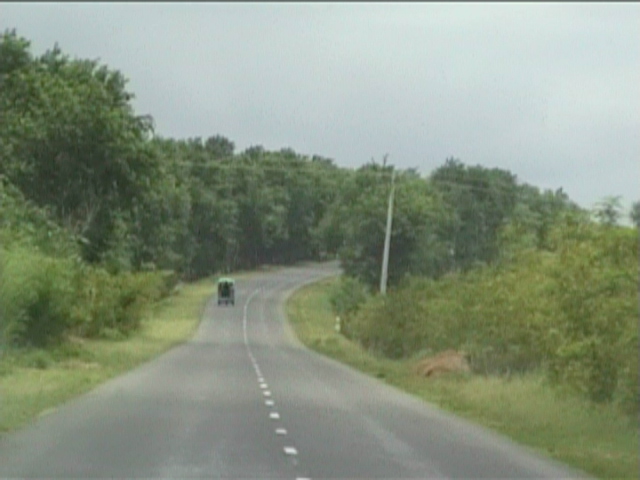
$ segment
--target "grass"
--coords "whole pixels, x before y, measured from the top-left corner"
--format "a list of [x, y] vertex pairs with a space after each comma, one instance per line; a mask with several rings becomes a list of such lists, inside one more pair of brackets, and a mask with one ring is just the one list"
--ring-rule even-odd
[[[193, 283], [183, 285], [179, 292], [155, 305], [139, 332], [123, 340], [98, 340], [72, 339], [66, 344], [51, 350], [44, 350], [6, 353], [0, 360], [0, 432], [5, 432], [19, 428], [39, 416], [50, 412], [63, 402], [88, 391], [100, 384], [157, 356], [192, 337], [198, 327], [206, 300], [215, 293], [215, 285], [210, 278]], [[247, 273], [234, 276], [240, 278], [247, 277]]]
[[425, 380], [413, 373], [414, 361], [394, 361], [373, 356], [335, 331], [335, 319], [329, 301], [329, 294], [332, 284], [338, 280], [333, 278], [303, 288], [290, 297], [287, 306], [287, 314], [294, 332], [302, 343], [313, 350], [342, 362], [367, 374], [378, 377], [387, 383], [467, 419], [497, 431], [543, 454], [603, 479], [638, 478], [638, 425], [612, 407], [594, 405], [579, 397], [550, 387], [541, 376], [534, 375], [507, 379], [478, 376], [463, 377], [457, 376]]

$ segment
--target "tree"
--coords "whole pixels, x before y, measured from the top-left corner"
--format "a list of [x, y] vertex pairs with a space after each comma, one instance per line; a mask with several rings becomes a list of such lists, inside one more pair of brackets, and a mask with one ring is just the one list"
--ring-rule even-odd
[[212, 158], [217, 159], [228, 158], [233, 156], [235, 148], [235, 144], [231, 141], [225, 137], [220, 135], [216, 135], [208, 138], [205, 143], [204, 146], [207, 152]]
[[[449, 260], [449, 247], [444, 236], [451, 227], [452, 211], [446, 207], [441, 196], [432, 185], [409, 172], [400, 172], [396, 180], [396, 190], [389, 258], [388, 283], [390, 287], [396, 286], [408, 275], [425, 275], [436, 277], [442, 273]], [[342, 235], [343, 243], [339, 251], [342, 265], [346, 273], [375, 288], [379, 283], [386, 225], [387, 207], [391, 168], [371, 163], [360, 169], [353, 177], [351, 184], [344, 187], [345, 192], [337, 202], [349, 207], [333, 210], [332, 215], [341, 214], [338, 221], [344, 228]]]
[[188, 178], [179, 166], [174, 143], [155, 138], [152, 144], [156, 165], [156, 170], [142, 187], [132, 207], [131, 214], [131, 232], [133, 236], [133, 265], [137, 268], [154, 266], [164, 270], [168, 269], [178, 272], [185, 272], [193, 257], [193, 251], [189, 226], [192, 206]]
[[455, 211], [455, 221], [451, 223], [451, 228], [447, 235], [453, 247], [453, 260], [455, 268], [465, 270], [479, 263], [490, 263], [498, 258], [499, 250], [498, 233], [500, 228], [514, 211], [517, 198], [517, 189], [516, 176], [507, 171], [495, 168], [489, 169], [480, 166], [468, 167], [457, 159], [449, 158], [444, 165], [435, 170], [430, 176], [430, 180], [443, 196], [445, 201]]
[[246, 156], [252, 159], [258, 159], [260, 158], [264, 155], [265, 151], [264, 147], [261, 145], [255, 145], [248, 147], [241, 155]]
[[593, 211], [594, 215], [601, 224], [608, 226], [613, 226], [617, 225], [622, 215], [621, 200], [621, 196], [608, 196], [596, 204]]
[[18, 36], [15, 29], [4, 31], [0, 40], [0, 86], [4, 76], [29, 65], [33, 61], [32, 56], [29, 50], [31, 45], [29, 41], [22, 37]]
[[21, 192], [6, 179], [0, 176], [0, 249], [16, 246], [28, 246], [33, 247], [46, 255], [62, 257], [75, 257], [79, 256], [78, 244], [72, 235], [51, 219], [46, 209], [41, 208], [24, 198]]
[[[121, 211], [130, 209], [145, 179], [149, 177], [152, 159], [145, 147], [152, 128], [152, 120], [147, 116], [136, 116], [130, 104], [133, 95], [125, 90], [126, 80], [119, 71], [113, 71], [95, 61], [68, 59], [57, 46], [29, 63], [21, 62], [20, 66], [2, 75], [3, 87], [0, 94], [0, 109], [3, 113], [4, 127], [0, 133], [0, 139], [11, 155], [2, 155], [2, 172], [26, 197], [40, 206], [46, 206], [57, 220], [75, 234], [84, 238], [84, 255], [87, 260], [98, 262], [109, 244], [108, 236], [113, 232]], [[7, 50], [6, 43], [14, 40], [4, 37], [2, 50]]]
[[499, 243], [502, 257], [508, 259], [512, 257], [516, 251], [530, 248], [549, 250], [550, 246], [549, 241], [550, 231], [560, 218], [562, 214], [570, 211], [577, 212], [581, 210], [575, 203], [571, 201], [562, 189], [541, 191], [536, 187], [526, 184], [518, 185], [516, 205], [506, 222], [499, 230]]
[[630, 218], [631, 220], [637, 228], [640, 228], [640, 201], [637, 201], [633, 203], [630, 214]]

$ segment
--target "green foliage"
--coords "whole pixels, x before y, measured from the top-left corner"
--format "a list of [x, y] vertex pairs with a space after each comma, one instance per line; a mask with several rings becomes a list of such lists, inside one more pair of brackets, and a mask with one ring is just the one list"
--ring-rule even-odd
[[20, 191], [0, 176], [0, 246], [7, 248], [14, 246], [30, 246], [48, 255], [66, 257], [79, 255], [78, 244], [69, 232], [62, 228], [51, 219], [45, 210], [37, 207], [23, 197]]
[[622, 336], [621, 340], [618, 344], [620, 351], [618, 352], [621, 363], [617, 371], [617, 383], [616, 388], [612, 396], [615, 403], [625, 412], [633, 416], [637, 416], [640, 403], [640, 394], [639, 381], [640, 377], [638, 357], [639, 342], [638, 325], [629, 322], [627, 326], [627, 330]]
[[165, 298], [173, 294], [178, 286], [180, 281], [180, 278], [177, 272], [173, 270], [165, 270], [157, 272], [157, 274], [159, 277], [159, 294], [161, 298]]
[[111, 274], [100, 268], [86, 267], [82, 282], [78, 284], [79, 292], [79, 300], [72, 313], [74, 332], [81, 336], [90, 337], [100, 337], [114, 339], [123, 338], [138, 329], [150, 305], [162, 297], [164, 279], [158, 274], [153, 272], [135, 273], [124, 272], [117, 274]]
[[360, 346], [337, 335], [334, 329], [334, 319], [328, 299], [330, 290], [338, 280], [334, 278], [304, 287], [296, 292], [287, 302], [287, 314], [298, 338], [309, 348], [372, 376], [383, 379], [386, 383], [487, 427], [506, 434], [518, 442], [540, 450], [565, 463], [570, 464], [599, 478], [608, 479], [636, 478], [638, 467], [638, 443], [637, 402], [633, 418], [623, 415], [612, 405], [590, 405], [587, 399], [553, 389], [541, 374], [534, 374], [505, 378], [488, 377], [481, 375], [452, 375], [424, 380], [414, 373], [416, 358], [396, 361], [367, 354]]
[[635, 354], [631, 355], [628, 342], [637, 335], [638, 302], [637, 298], [638, 266], [638, 230], [626, 228], [612, 228], [610, 223], [601, 226], [585, 223], [559, 226], [555, 233], [557, 261], [551, 273], [556, 285], [554, 296], [561, 310], [556, 326], [558, 331], [555, 357], [551, 366], [552, 377], [557, 381], [572, 385], [595, 401], [609, 401], [614, 397], [622, 372], [628, 372], [634, 368], [630, 364], [637, 361], [637, 341]]
[[405, 358], [452, 348], [466, 350], [470, 355], [473, 370], [485, 374], [506, 374], [544, 370], [553, 382], [581, 393], [594, 402], [614, 402], [627, 412], [638, 412], [638, 286], [638, 234], [636, 229], [595, 225], [580, 214], [566, 214], [549, 230], [548, 250], [525, 248], [519, 249], [509, 263], [448, 275], [438, 280], [412, 278], [386, 296], [372, 298], [358, 308], [349, 323], [350, 335], [374, 353], [392, 358]]
[[555, 191], [547, 190], [541, 193], [538, 188], [526, 184], [518, 186], [516, 204], [510, 216], [503, 226], [498, 230], [498, 240], [501, 260], [508, 262], [519, 250], [531, 248], [550, 250], [550, 231], [553, 225], [563, 217], [568, 214], [576, 216], [585, 216], [586, 212], [580, 209], [576, 204], [569, 200], [568, 196], [560, 189]]
[[[562, 190], [541, 192], [535, 187], [517, 184], [515, 176], [505, 170], [466, 166], [458, 160], [449, 159], [425, 180], [410, 170], [401, 172], [396, 183], [391, 240], [388, 284], [393, 287], [409, 276], [425, 276], [438, 279], [449, 272], [466, 271], [479, 266], [508, 262], [521, 250], [531, 248], [548, 249], [550, 226], [566, 212], [581, 212]], [[379, 284], [386, 223], [387, 201], [390, 189], [391, 167], [371, 163], [354, 172], [341, 186], [339, 197], [328, 210], [320, 225], [319, 233], [327, 244], [338, 249], [342, 265], [346, 273], [374, 287]]]
[[114, 332], [120, 335], [126, 335], [138, 328], [149, 306], [162, 297], [169, 294], [176, 282], [175, 274], [166, 272], [162, 274], [153, 272], [111, 274], [100, 268], [82, 266], [77, 260], [49, 257], [36, 250], [24, 248], [0, 249], [0, 328], [6, 344], [20, 346], [47, 347], [61, 342], [70, 331], [83, 336], [104, 336]]
[[[234, 142], [220, 135], [181, 141], [150, 137], [152, 118], [134, 114], [125, 76], [94, 60], [71, 59], [56, 45], [38, 58], [30, 53], [30, 43], [9, 30], [0, 39], [0, 106], [3, 127], [0, 132], [0, 241], [3, 248], [3, 274], [2, 331], [15, 342], [34, 343], [56, 342], [70, 330], [80, 335], [117, 337], [137, 328], [147, 306], [156, 299], [170, 294], [180, 278], [198, 278], [220, 271], [271, 263], [288, 263], [318, 257], [328, 250], [320, 225], [335, 196], [335, 188], [344, 170], [337, 169], [330, 160], [316, 155], [311, 159], [288, 149], [270, 153], [258, 145], [236, 155]], [[25, 267], [15, 279], [6, 280], [21, 268], [22, 259]], [[40, 272], [35, 266], [41, 261], [46, 267]]]
[[431, 181], [443, 195], [446, 202], [455, 212], [455, 221], [451, 225], [448, 234], [452, 244], [454, 269], [466, 270], [478, 264], [489, 264], [497, 259], [499, 250], [498, 233], [500, 228], [513, 212], [517, 201], [517, 189], [516, 176], [507, 171], [495, 168], [489, 169], [479, 166], [466, 166], [457, 159], [449, 158], [444, 165], [435, 170], [430, 176]]
[[37, 347], [44, 347], [59, 342], [68, 328], [74, 299], [74, 279], [77, 269], [77, 263], [69, 259], [48, 257], [32, 249], [19, 248], [10, 250], [0, 250], [0, 318], [4, 324], [0, 326], [8, 343], [18, 345], [31, 345]]
[[29, 51], [30, 46], [30, 42], [24, 38], [18, 36], [16, 30], [5, 30], [0, 41], [0, 84], [1, 86], [5, 75], [9, 74], [14, 71], [24, 67], [32, 62], [32, 57]]
[[637, 201], [633, 203], [631, 210], [629, 214], [629, 217], [633, 223], [637, 228], [640, 228], [640, 201]]
[[[445, 234], [450, 230], [453, 217], [451, 209], [447, 208], [438, 192], [426, 181], [407, 171], [399, 174], [396, 180], [393, 219], [391, 234], [388, 286], [398, 285], [406, 275], [425, 275], [437, 278], [450, 266], [450, 245]], [[373, 288], [379, 285], [387, 216], [388, 201], [391, 184], [391, 171], [389, 167], [370, 164], [358, 170], [345, 185], [336, 207], [330, 213], [331, 217], [325, 231], [342, 243], [339, 252], [342, 266], [347, 274], [362, 281]], [[334, 232], [335, 225], [342, 225], [341, 236]]]
[[216, 135], [208, 138], [204, 145], [205, 148], [212, 158], [216, 159], [220, 159], [232, 157], [234, 153], [235, 147], [234, 143], [225, 137], [220, 135]]
[[[93, 61], [71, 60], [56, 47], [40, 57], [20, 65], [2, 76], [2, 89], [0, 93], [0, 109], [3, 113], [3, 128], [0, 132], [0, 143], [5, 145], [0, 170], [27, 198], [39, 206], [48, 208], [55, 219], [74, 233], [85, 238], [85, 259], [97, 261], [109, 242], [108, 235], [113, 228], [114, 212], [129, 208], [139, 186], [138, 179], [147, 173], [147, 161], [142, 148], [150, 128], [148, 119], [135, 116], [129, 102], [133, 96], [124, 90], [126, 82], [121, 74]], [[6, 36], [0, 46], [0, 53], [8, 49]]]
[[[38, 58], [31, 54], [29, 41], [7, 30], [0, 39], [0, 329], [8, 340], [18, 344], [46, 346], [58, 342], [69, 332], [86, 336], [120, 338], [138, 328], [149, 305], [171, 293], [180, 279], [192, 279], [241, 268], [339, 256], [346, 276], [332, 294], [333, 309], [343, 318], [343, 332], [377, 353], [398, 359], [447, 348], [463, 348], [470, 353], [475, 370], [489, 374], [544, 369], [555, 382], [568, 385], [596, 401], [614, 401], [629, 412], [637, 406], [637, 300], [637, 231], [616, 226], [621, 216], [619, 197], [609, 197], [595, 207], [598, 226], [560, 190], [547, 192], [519, 182], [509, 171], [470, 166], [449, 158], [426, 179], [411, 170], [397, 171], [387, 298], [371, 294], [379, 285], [392, 167], [372, 162], [355, 171], [335, 166], [330, 158], [303, 156], [288, 148], [270, 152], [258, 144], [236, 154], [234, 143], [220, 134], [184, 140], [151, 138], [153, 119], [135, 114], [124, 75], [95, 61], [68, 58], [57, 45]], [[638, 225], [638, 201], [630, 217]]]
[[365, 304], [372, 296], [370, 290], [366, 285], [354, 278], [343, 275], [338, 283], [333, 286], [329, 295], [330, 303], [333, 311], [341, 320], [341, 333], [347, 337], [351, 337], [351, 331], [350, 324], [351, 320], [361, 306]]
[[622, 215], [621, 198], [618, 196], [609, 196], [597, 203], [593, 211], [594, 215], [601, 224], [609, 226], [617, 225]]
[[155, 175], [150, 175], [134, 201], [127, 221], [128, 227], [129, 241], [124, 244], [131, 256], [130, 264], [136, 268], [148, 268], [169, 269], [182, 272], [191, 261], [192, 253], [191, 231], [189, 225], [193, 201], [189, 191], [188, 180], [181, 173], [173, 152], [165, 142], [157, 139], [152, 142], [152, 155], [157, 163]]
[[0, 171], [28, 201], [47, 211], [47, 216], [78, 238], [84, 260], [103, 266], [113, 273], [142, 268], [173, 269], [190, 278], [210, 275], [217, 271], [253, 266], [263, 263], [285, 263], [316, 257], [327, 251], [318, 227], [333, 200], [337, 168], [330, 160], [315, 155], [311, 160], [287, 148], [271, 153], [258, 145], [236, 155], [234, 142], [220, 135], [179, 141], [150, 137], [152, 119], [134, 114], [125, 76], [95, 61], [69, 58], [57, 45], [39, 57], [31, 56], [29, 42], [8, 31], [0, 42], [1, 81], [0, 102], [4, 127], [0, 132]]

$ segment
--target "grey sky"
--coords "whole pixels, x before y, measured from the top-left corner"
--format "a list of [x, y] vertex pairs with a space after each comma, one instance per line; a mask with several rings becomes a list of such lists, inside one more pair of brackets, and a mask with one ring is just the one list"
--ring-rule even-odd
[[14, 28], [31, 42], [38, 55], [58, 42], [65, 53], [83, 58], [96, 58], [127, 75], [138, 113], [151, 113], [159, 135], [180, 138], [221, 134], [235, 142], [238, 150], [259, 144], [270, 150], [289, 146], [300, 153], [325, 155], [343, 166], [358, 166], [389, 153], [391, 162], [401, 168], [416, 167], [425, 175], [453, 155], [467, 164], [509, 169], [522, 181], [544, 188], [563, 188], [575, 201], [588, 208], [607, 195], [622, 195], [625, 207], [640, 197], [640, 3], [447, 4], [427, 3], [387, 4], [264, 4], [182, 3], [134, 4], [4, 3], [0, 5], [0, 28]]

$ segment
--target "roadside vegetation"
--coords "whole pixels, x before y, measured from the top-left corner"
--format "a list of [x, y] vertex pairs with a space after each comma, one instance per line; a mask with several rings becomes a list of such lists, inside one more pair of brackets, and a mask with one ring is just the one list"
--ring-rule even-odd
[[[3, 397], [15, 399], [3, 406], [0, 429], [14, 427], [45, 405], [53, 405], [186, 339], [197, 322], [197, 312], [212, 276], [272, 265], [338, 258], [345, 274], [327, 295], [332, 318], [341, 317], [342, 333], [301, 320], [297, 328], [319, 329], [309, 344], [392, 382], [418, 382], [412, 370], [415, 362], [446, 349], [467, 352], [472, 377], [416, 383], [422, 391], [433, 391], [460, 410], [476, 411], [463, 398], [473, 397], [474, 381], [493, 385], [504, 397], [494, 405], [517, 403], [527, 396], [561, 394], [587, 408], [610, 413], [638, 422], [638, 236], [640, 201], [628, 213], [621, 210], [619, 197], [606, 198], [588, 210], [575, 204], [562, 189], [542, 191], [503, 169], [467, 165], [453, 157], [425, 176], [373, 160], [356, 169], [342, 168], [324, 156], [299, 154], [289, 148], [269, 152], [258, 144], [237, 152], [232, 140], [218, 134], [203, 138], [173, 139], [156, 135], [152, 116], [135, 112], [124, 74], [96, 61], [68, 57], [57, 47], [35, 56], [28, 40], [10, 30], [0, 36], [0, 385]], [[377, 295], [391, 179], [395, 171], [395, 197], [387, 296]], [[595, 444], [587, 436], [573, 453], [596, 463]], [[541, 424], [555, 424], [557, 413], [537, 411]], [[55, 376], [70, 379], [67, 387], [47, 387]], [[554, 438], [540, 433], [539, 445]], [[523, 413], [514, 406], [509, 411], [514, 418]], [[627, 215], [635, 227], [624, 226]]]
[[25, 424], [40, 415], [46, 414], [64, 402], [95, 387], [99, 384], [131, 369], [187, 340], [196, 332], [204, 306], [214, 293], [214, 286], [209, 278], [183, 286], [170, 296], [154, 305], [143, 320], [137, 333], [126, 338], [114, 339], [70, 336], [65, 343], [54, 347], [13, 350], [5, 354], [0, 365], [0, 392], [2, 399], [0, 403], [0, 432], [12, 430]]
[[[343, 333], [372, 353], [394, 359], [407, 359], [452, 349], [467, 352], [473, 373], [492, 376], [511, 376], [533, 372], [543, 373], [550, 382], [572, 390], [597, 403], [612, 403], [636, 419], [638, 412], [638, 235], [637, 229], [597, 225], [568, 218], [561, 221], [551, 229], [549, 247], [543, 250], [529, 248], [518, 251], [508, 262], [477, 268], [465, 273], [451, 273], [439, 279], [410, 278], [384, 296], [347, 295], [351, 291], [363, 291], [363, 286], [350, 280], [338, 285], [332, 297], [336, 315], [341, 315]], [[344, 303], [348, 297], [349, 302], [364, 300], [356, 306]]]
[[341, 288], [341, 279], [334, 278], [302, 288], [290, 298], [287, 307], [288, 318], [296, 335], [304, 345], [322, 354], [335, 359], [446, 410], [499, 432], [546, 455], [603, 479], [637, 478], [638, 460], [638, 432], [637, 419], [631, 418], [612, 403], [595, 403], [569, 389], [560, 388], [541, 372], [535, 371], [514, 375], [500, 375], [479, 373], [445, 375], [433, 378], [424, 378], [416, 373], [415, 367], [422, 354], [394, 359], [369, 349], [337, 332], [332, 300]]

